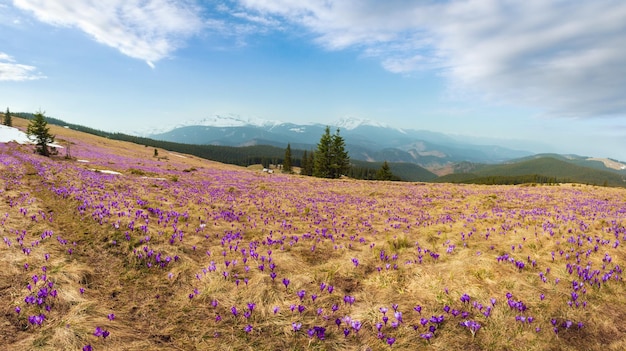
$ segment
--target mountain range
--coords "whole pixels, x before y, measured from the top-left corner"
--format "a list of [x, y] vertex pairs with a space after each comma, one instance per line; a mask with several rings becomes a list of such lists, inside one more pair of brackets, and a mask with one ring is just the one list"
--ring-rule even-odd
[[[346, 148], [352, 159], [373, 162], [403, 162], [414, 163], [429, 169], [440, 169], [448, 165], [464, 161], [476, 163], [496, 164], [509, 160], [533, 155], [532, 152], [489, 144], [480, 144], [464, 141], [462, 137], [453, 137], [445, 134], [430, 131], [395, 128], [383, 123], [370, 120], [351, 118], [344, 118], [330, 125], [332, 133], [338, 128], [346, 143]], [[300, 124], [244, 118], [232, 115], [226, 116], [217, 115], [197, 121], [192, 121], [177, 125], [168, 130], [148, 133], [143, 135], [153, 139], [173, 142], [206, 145], [237, 146], [270, 145], [284, 148], [290, 142], [292, 149], [313, 150], [327, 126], [322, 124]]]
[[[577, 183], [626, 187], [626, 163], [613, 159], [549, 153], [531, 154], [516, 158], [506, 158], [518, 154], [529, 154], [525, 152], [497, 146], [475, 144], [461, 141], [457, 138], [434, 132], [404, 130], [390, 127], [384, 124], [365, 120], [344, 119], [332, 127], [342, 129], [342, 135], [348, 135], [351, 149], [369, 152], [365, 161], [350, 154], [352, 165], [349, 176], [358, 179], [370, 179], [382, 165], [383, 161], [372, 161], [372, 155], [414, 157], [411, 161], [392, 162], [393, 157], [386, 158], [393, 174], [402, 180], [417, 182], [438, 182], [496, 184], [538, 184]], [[294, 134], [302, 136], [295, 145], [306, 146], [299, 149], [292, 147], [294, 163], [298, 166], [305, 150], [314, 148], [326, 126], [318, 124], [297, 125], [273, 121], [249, 120], [233, 117], [217, 117], [203, 120], [204, 125], [193, 124], [176, 126], [165, 132], [155, 133], [154, 139], [143, 136], [106, 132], [52, 118], [46, 119], [52, 124], [104, 137], [196, 156], [220, 162], [248, 166], [272, 161], [275, 165], [282, 163], [286, 144], [274, 146], [282, 142], [268, 138], [279, 136], [290, 139]], [[0, 133], [0, 140], [17, 140], [8, 127]], [[180, 142], [164, 141], [163, 135], [171, 137], [175, 136], [187, 138]], [[222, 140], [235, 146], [211, 145], [207, 140]], [[32, 119], [33, 115], [29, 113], [15, 113], [16, 117]], [[238, 138], [247, 142], [238, 146], [234, 141]], [[418, 162], [431, 161], [430, 166], [421, 166]], [[255, 135], [265, 135], [265, 138], [254, 138]], [[386, 146], [376, 152], [380, 144]], [[191, 136], [202, 139], [206, 141], [194, 140]], [[216, 139], [211, 139], [206, 136], [214, 135]], [[475, 162], [476, 159], [488, 161]]]

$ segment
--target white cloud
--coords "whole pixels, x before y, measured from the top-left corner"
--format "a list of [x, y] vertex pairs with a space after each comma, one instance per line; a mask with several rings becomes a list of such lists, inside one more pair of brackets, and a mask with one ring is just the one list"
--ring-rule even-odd
[[439, 2], [431, 1], [391, 0], [239, 0], [240, 7], [236, 10], [244, 19], [243, 12], [256, 23], [261, 23], [260, 18], [270, 21], [282, 20], [285, 25], [299, 26], [314, 34], [317, 42], [326, 49], [337, 50], [348, 48], [361, 49], [365, 55], [379, 59], [384, 68], [395, 73], [409, 73], [416, 70], [437, 69], [450, 83], [453, 88], [469, 91], [493, 101], [502, 101], [543, 110], [546, 115], [580, 117], [626, 115], [626, 100], [622, 97], [626, 88], [626, 45], [626, 2], [619, 0], [592, 0], [570, 1], [548, 0], [454, 0]]
[[153, 63], [165, 58], [182, 45], [183, 40], [199, 31], [202, 27], [202, 22], [198, 14], [199, 10], [192, 2], [185, 0], [110, 0], [106, 1], [96, 0], [14, 0], [14, 5], [20, 9], [32, 12], [40, 21], [56, 26], [75, 27], [86, 33], [98, 42], [116, 49], [125, 55], [138, 59], [144, 60], [152, 67]]
[[33, 66], [16, 63], [14, 59], [6, 53], [0, 52], [0, 81], [20, 81], [33, 80], [45, 78], [41, 73], [37, 72], [37, 68]]

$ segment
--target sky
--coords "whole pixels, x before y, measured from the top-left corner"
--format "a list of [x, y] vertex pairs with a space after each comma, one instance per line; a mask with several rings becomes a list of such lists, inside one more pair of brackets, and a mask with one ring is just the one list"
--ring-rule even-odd
[[162, 128], [215, 115], [228, 115], [298, 123], [331, 123], [346, 117], [374, 120], [400, 128], [432, 131], [473, 138], [486, 138], [533, 152], [558, 152], [626, 160], [626, 1], [617, 0], [215, 0], [0, 0], [0, 109], [21, 112], [45, 111], [45, 115], [107, 131], [136, 132]]

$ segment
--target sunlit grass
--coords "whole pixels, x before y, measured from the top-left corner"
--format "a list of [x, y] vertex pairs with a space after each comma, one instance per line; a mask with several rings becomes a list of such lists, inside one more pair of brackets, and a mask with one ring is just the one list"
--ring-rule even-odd
[[[624, 350], [626, 290], [620, 273], [626, 259], [622, 243], [625, 239], [626, 191], [618, 189], [571, 185], [533, 187], [382, 183], [345, 180], [331, 181], [248, 170], [187, 157], [154, 158], [151, 148], [97, 138], [55, 127], [58, 138], [72, 143], [72, 155], [89, 163], [61, 158], [44, 159], [17, 145], [2, 146], [0, 172], [0, 229], [6, 242], [0, 244], [0, 303], [4, 306], [0, 334], [9, 349], [79, 349], [88, 344], [95, 349], [138, 350], [152, 349], [191, 350], [382, 350], [451, 349], [484, 350]], [[24, 299], [51, 281], [58, 294], [41, 305], [27, 304]], [[42, 325], [30, 324], [28, 316], [45, 314]], [[92, 172], [92, 168], [116, 170], [121, 176]], [[111, 333], [105, 338], [93, 334], [98, 327]], [[475, 330], [460, 324], [467, 320], [481, 325]], [[510, 307], [509, 303], [526, 306], [523, 311]], [[441, 324], [430, 321], [434, 317], [445, 316]], [[578, 275], [588, 267], [589, 280]], [[429, 326], [436, 329], [428, 339]]]

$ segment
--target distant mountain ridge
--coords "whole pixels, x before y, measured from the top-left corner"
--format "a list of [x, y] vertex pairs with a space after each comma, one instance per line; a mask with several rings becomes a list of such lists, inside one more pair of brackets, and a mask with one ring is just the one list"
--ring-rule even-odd
[[[466, 161], [457, 162], [447, 165], [445, 175], [437, 174], [415, 163], [405, 162], [389, 162], [392, 172], [404, 181], [425, 182], [441, 182], [487, 184], [539, 184], [574, 183], [626, 187], [626, 162], [605, 158], [595, 158], [576, 155], [544, 154], [535, 154], [495, 164], [488, 164]], [[126, 141], [196, 156], [216, 161], [244, 166], [262, 163], [266, 161], [278, 165], [283, 162], [284, 148], [264, 144], [242, 147], [203, 145], [162, 141], [120, 133], [106, 132], [83, 126], [69, 123], [53, 118], [48, 118], [49, 123], [111, 139]], [[350, 177], [358, 179], [370, 179], [383, 162], [369, 162], [351, 158], [352, 167]], [[299, 163], [305, 149], [292, 148], [295, 166], [299, 168]], [[16, 113], [15, 117], [32, 119], [33, 115], [29, 113]], [[426, 132], [437, 137], [437, 133]]]
[[[408, 162], [432, 169], [458, 162], [466, 161], [491, 164], [532, 155], [531, 152], [512, 149], [495, 145], [479, 145], [462, 141], [460, 137], [454, 138], [442, 133], [420, 130], [401, 129], [392, 127], [387, 124], [365, 119], [351, 118], [347, 117], [331, 124], [331, 129], [339, 129], [346, 142], [346, 147], [352, 159], [374, 162]], [[144, 136], [154, 139], [173, 142], [206, 145], [237, 146], [270, 145], [284, 148], [289, 142], [293, 148], [308, 150], [314, 149], [324, 131], [326, 124], [298, 124], [245, 118], [233, 115], [209, 117], [195, 122], [190, 122], [173, 127], [168, 131], [149, 134]]]
[[589, 160], [580, 156], [572, 155], [565, 155], [543, 154], [496, 165], [471, 165], [465, 164], [454, 173], [438, 178], [434, 181], [441, 182], [487, 184], [551, 183], [579, 183], [597, 185], [626, 187], [626, 170], [618, 170], [601, 166], [602, 162]]

